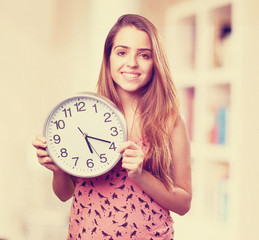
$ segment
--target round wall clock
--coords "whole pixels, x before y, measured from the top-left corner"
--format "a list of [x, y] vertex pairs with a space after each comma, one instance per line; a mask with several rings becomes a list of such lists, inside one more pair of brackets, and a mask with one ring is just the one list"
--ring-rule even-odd
[[49, 155], [57, 166], [66, 172], [74, 176], [89, 178], [99, 176], [107, 172], [113, 168], [121, 158], [121, 154], [116, 151], [126, 140], [127, 136], [127, 132], [126, 123], [122, 113], [119, 110], [111, 101], [97, 94], [86, 92], [88, 93], [79, 94], [68, 98], [59, 103], [51, 112], [46, 121], [44, 128], [44, 132], [47, 142], [47, 150]]

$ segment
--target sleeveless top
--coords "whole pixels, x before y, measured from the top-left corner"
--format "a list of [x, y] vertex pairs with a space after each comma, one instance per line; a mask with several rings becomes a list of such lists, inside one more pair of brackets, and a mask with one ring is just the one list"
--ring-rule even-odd
[[[174, 233], [173, 226], [173, 221], [168, 210], [163, 208], [158, 204], [141, 189], [128, 176], [126, 170], [121, 167], [121, 160], [110, 172], [95, 178], [76, 178], [76, 185], [72, 203], [69, 224], [69, 229], [68, 240], [80, 240], [78, 239], [88, 240], [92, 239], [97, 240], [149, 240], [157, 240], [161, 239], [166, 240], [173, 240]], [[147, 146], [141, 139], [135, 143], [142, 147], [143, 152], [147, 153]]]

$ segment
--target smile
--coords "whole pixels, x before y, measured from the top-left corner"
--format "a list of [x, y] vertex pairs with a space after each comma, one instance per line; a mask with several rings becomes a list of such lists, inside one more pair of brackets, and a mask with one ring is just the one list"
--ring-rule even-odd
[[133, 79], [139, 77], [141, 74], [136, 73], [132, 73], [122, 72], [122, 75], [127, 78]]

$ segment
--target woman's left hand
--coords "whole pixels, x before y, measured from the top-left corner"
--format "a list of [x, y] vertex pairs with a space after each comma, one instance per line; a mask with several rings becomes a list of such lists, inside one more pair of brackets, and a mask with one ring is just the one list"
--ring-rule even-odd
[[131, 141], [128, 141], [124, 143], [123, 144], [118, 150], [118, 152], [122, 153], [122, 167], [128, 171], [128, 175], [132, 180], [136, 180], [141, 177], [142, 173], [144, 157], [145, 157], [144, 153], [141, 148], [141, 147]]

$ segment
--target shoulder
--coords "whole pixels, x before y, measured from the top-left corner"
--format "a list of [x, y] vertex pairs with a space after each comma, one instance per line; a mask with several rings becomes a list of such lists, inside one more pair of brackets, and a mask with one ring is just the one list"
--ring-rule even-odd
[[183, 115], [183, 114], [180, 113], [177, 117], [174, 125], [174, 128], [186, 128], [187, 130], [187, 127], [185, 119]]
[[174, 133], [179, 131], [183, 131], [187, 133], [188, 133], [187, 126], [185, 119], [182, 113], [179, 113], [174, 122], [171, 119], [170, 122], [171, 122], [170, 129], [171, 133]]

